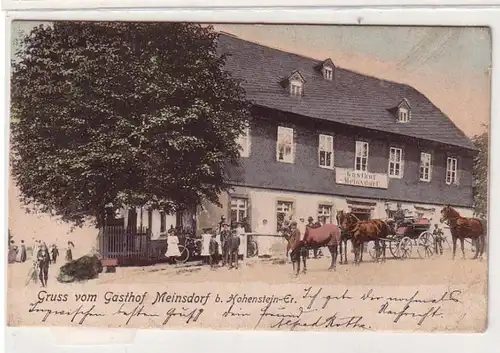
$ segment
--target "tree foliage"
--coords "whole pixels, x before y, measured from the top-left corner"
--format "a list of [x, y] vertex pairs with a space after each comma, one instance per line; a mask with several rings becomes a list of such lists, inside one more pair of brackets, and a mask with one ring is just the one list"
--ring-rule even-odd
[[131, 206], [148, 206], [169, 212], [199, 204], [204, 200], [218, 203], [218, 193], [229, 188], [226, 170], [239, 159], [239, 148], [235, 141], [242, 132], [249, 117], [249, 106], [239, 82], [224, 70], [225, 57], [217, 54], [217, 35], [211, 27], [180, 23], [56, 22], [37, 27], [24, 37], [13, 68], [11, 90], [12, 141], [11, 166], [13, 176], [21, 192], [23, 202], [77, 225], [90, 216], [99, 223], [105, 206], [112, 203], [114, 207]]
[[479, 135], [475, 135], [472, 139], [475, 145], [480, 150], [474, 160], [473, 171], [474, 185], [473, 189], [474, 199], [474, 212], [476, 216], [483, 218], [487, 218], [488, 202], [488, 149], [489, 145], [488, 132], [487, 131]]

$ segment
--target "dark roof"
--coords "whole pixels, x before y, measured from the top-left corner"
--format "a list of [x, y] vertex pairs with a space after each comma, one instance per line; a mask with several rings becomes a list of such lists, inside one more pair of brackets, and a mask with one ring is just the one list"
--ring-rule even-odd
[[[409, 85], [392, 82], [350, 71], [336, 66], [333, 81], [325, 80], [316, 67], [325, 60], [318, 60], [275, 49], [241, 39], [231, 35], [220, 33], [219, 38], [219, 52], [229, 54], [225, 67], [236, 78], [242, 79], [247, 98], [257, 105], [313, 118], [325, 120], [428, 140], [475, 150], [474, 143], [424, 95]], [[290, 96], [280, 83], [296, 70], [305, 78], [304, 95], [300, 97]], [[407, 123], [397, 123], [393, 108], [397, 107], [403, 99], [407, 99], [411, 107], [411, 121]]]

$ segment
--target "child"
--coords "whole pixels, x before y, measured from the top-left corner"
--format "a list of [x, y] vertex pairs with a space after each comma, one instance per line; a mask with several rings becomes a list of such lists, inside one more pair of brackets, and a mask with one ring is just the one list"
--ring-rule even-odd
[[443, 241], [443, 237], [444, 233], [442, 231], [438, 226], [438, 224], [434, 224], [434, 229], [432, 235], [433, 233], [435, 244], [435, 253], [438, 254], [438, 252], [441, 256], [443, 253], [443, 244], [442, 246]]
[[175, 233], [174, 229], [170, 229], [168, 233], [167, 240], [167, 250], [165, 254], [166, 257], [171, 261], [175, 261], [175, 258], [179, 257], [181, 254], [179, 250], [179, 240], [176, 234]]
[[203, 258], [205, 263], [209, 264], [210, 262], [210, 243], [212, 238], [211, 229], [207, 228], [203, 229], [203, 233], [204, 232], [201, 237], [202, 237], [202, 248], [201, 255]]
[[216, 234], [214, 233], [210, 235], [212, 236], [211, 237], [209, 245], [209, 255], [210, 253], [209, 260], [211, 269], [215, 269], [216, 265], [218, 264], [219, 252], [219, 244], [216, 239]]

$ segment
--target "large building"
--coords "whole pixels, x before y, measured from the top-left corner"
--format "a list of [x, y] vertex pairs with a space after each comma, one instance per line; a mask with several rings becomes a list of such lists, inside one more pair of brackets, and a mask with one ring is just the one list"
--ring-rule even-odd
[[[342, 209], [354, 212], [361, 218], [385, 218], [395, 210], [398, 202], [410, 213], [431, 218], [437, 223], [440, 209], [446, 204], [454, 206], [465, 216], [471, 216], [473, 203], [472, 178], [473, 159], [477, 151], [473, 144], [438, 107], [413, 87], [365, 75], [337, 67], [334, 58], [313, 59], [264, 46], [223, 33], [219, 37], [219, 48], [221, 53], [229, 54], [226, 67], [235, 78], [242, 79], [247, 98], [253, 102], [251, 125], [239, 142], [242, 148], [240, 166], [230, 172], [234, 190], [221, 196], [222, 209], [210, 204], [199, 208], [194, 216], [198, 229], [216, 224], [222, 215], [233, 221], [241, 221], [246, 217], [254, 230], [265, 219], [277, 227], [285, 217], [321, 217], [327, 222], [335, 222], [335, 212]], [[175, 217], [162, 217], [153, 213], [144, 221], [156, 234], [175, 221]]]

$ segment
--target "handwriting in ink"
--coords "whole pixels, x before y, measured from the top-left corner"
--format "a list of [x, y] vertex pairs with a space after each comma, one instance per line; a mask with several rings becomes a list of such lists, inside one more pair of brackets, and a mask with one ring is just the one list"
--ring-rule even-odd
[[428, 310], [420, 313], [408, 311], [411, 306], [407, 303], [402, 310], [398, 311], [394, 311], [389, 309], [389, 302], [385, 302], [380, 308], [378, 312], [380, 314], [384, 314], [391, 315], [395, 316], [393, 323], [398, 323], [400, 319], [404, 316], [409, 316], [415, 318], [421, 318], [416, 325], [421, 326], [426, 319], [429, 318], [438, 317], [442, 318], [443, 314], [440, 310], [442, 306], [434, 307], [434, 306], [425, 310]]
[[241, 317], [250, 316], [250, 314], [248, 313], [242, 312], [240, 308], [239, 310], [241, 311], [237, 312], [233, 311], [234, 305], [235, 304], [231, 304], [229, 308], [221, 315], [224, 317]]
[[194, 309], [182, 308], [179, 312], [176, 308], [172, 308], [167, 311], [165, 320], [163, 321], [162, 325], [166, 325], [170, 320], [170, 319], [174, 317], [178, 317], [184, 319], [185, 319], [185, 323], [188, 324], [192, 322], [197, 322], [201, 315], [204, 311], [204, 309], [200, 308]]
[[92, 305], [89, 309], [84, 309], [82, 304], [74, 310], [55, 310], [43, 308], [38, 307], [39, 301], [34, 303], [30, 304], [29, 313], [45, 313], [44, 317], [42, 318], [42, 322], [46, 322], [51, 315], [60, 316], [67, 316], [71, 317], [70, 322], [74, 322], [80, 314], [81, 317], [77, 324], [82, 325], [88, 317], [102, 317], [106, 314], [98, 313], [94, 312], [95, 306], [96, 305]]
[[296, 319], [300, 318], [303, 314], [317, 311], [317, 309], [308, 310], [310, 309], [304, 310], [304, 307], [299, 307], [297, 313], [287, 312], [283, 311], [287, 308], [285, 307], [279, 307], [276, 309], [280, 312], [270, 312], [270, 309], [273, 303], [269, 303], [264, 307], [260, 310], [259, 320], [255, 326], [256, 329], [261, 323], [264, 317], [268, 317], [282, 319], [282, 318], [286, 319], [288, 318], [292, 319]]
[[142, 317], [140, 316], [149, 317], [157, 317], [160, 315], [156, 314], [150, 314], [145, 312], [144, 309], [144, 305], [139, 305], [135, 307], [130, 311], [124, 310], [125, 303], [120, 305], [120, 308], [112, 315], [119, 315], [126, 316], [127, 318], [125, 325], [128, 325], [131, 321], [133, 317]]
[[310, 301], [307, 307], [307, 309], [311, 309], [314, 303], [318, 297], [321, 292], [322, 292], [323, 288], [319, 288], [317, 292], [313, 294], [312, 291], [312, 287], [309, 287], [304, 290], [305, 292], [305, 293], [302, 297], [302, 299], [310, 299]]
[[271, 325], [270, 328], [280, 328], [285, 327], [290, 328], [291, 331], [295, 330], [298, 327], [306, 327], [329, 328], [357, 328], [365, 330], [371, 330], [371, 327], [368, 325], [363, 323], [363, 316], [356, 316], [338, 317], [338, 312], [333, 315], [325, 318], [322, 316], [317, 317], [317, 318], [310, 321], [306, 321], [302, 318], [296, 318], [290, 319], [282, 318], [276, 323]]
[[322, 307], [322, 309], [325, 309], [328, 305], [331, 300], [350, 300], [354, 298], [348, 295], [348, 289], [346, 289], [343, 294], [339, 296], [331, 295], [324, 296], [323, 299], [325, 299], [325, 301]]

